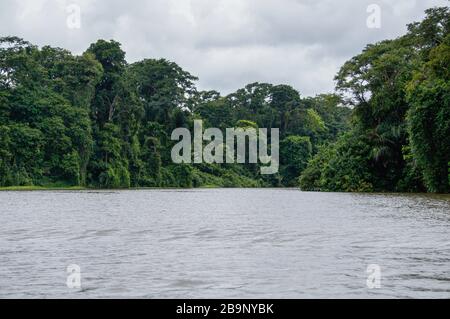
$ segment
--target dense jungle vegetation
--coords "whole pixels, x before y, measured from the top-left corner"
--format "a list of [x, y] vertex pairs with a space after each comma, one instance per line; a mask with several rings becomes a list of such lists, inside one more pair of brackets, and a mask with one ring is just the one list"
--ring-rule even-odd
[[[450, 189], [450, 79], [450, 15], [448, 7], [428, 9], [424, 21], [410, 24], [406, 35], [367, 46], [362, 52], [345, 63], [336, 76], [336, 92], [303, 98], [297, 90], [288, 85], [274, 85], [266, 83], [252, 83], [224, 97], [218, 91], [199, 91], [195, 85], [197, 78], [173, 62], [162, 59], [147, 59], [129, 64], [119, 42], [100, 40], [90, 45], [82, 55], [77, 56], [66, 50], [49, 46], [39, 47], [17, 37], [0, 37], [0, 186], [83, 186], [99, 188], [158, 187], [238, 187], [300, 186], [304, 190], [339, 191], [423, 191], [448, 193]], [[259, 164], [173, 164], [170, 151], [177, 142], [171, 140], [171, 132], [178, 127], [193, 128], [194, 119], [202, 119], [206, 128], [255, 127], [280, 129], [280, 169], [277, 175], [260, 175]]]
[[450, 13], [449, 7], [427, 9], [425, 19], [421, 22], [409, 24], [407, 34], [394, 40], [389, 40], [367, 46], [362, 52], [345, 63], [336, 76], [337, 91], [346, 97], [345, 103], [352, 106], [351, 129], [340, 136], [336, 143], [330, 143], [320, 148], [300, 177], [300, 186], [304, 189], [330, 191], [378, 191], [435, 192], [448, 193], [450, 189]]

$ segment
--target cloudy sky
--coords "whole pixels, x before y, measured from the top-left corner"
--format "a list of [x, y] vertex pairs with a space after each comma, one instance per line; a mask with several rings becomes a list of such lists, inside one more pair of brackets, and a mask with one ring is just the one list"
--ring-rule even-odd
[[[194, 75], [199, 77], [198, 86], [202, 89], [215, 89], [225, 94], [233, 91], [251, 82], [285, 83], [294, 86], [304, 96], [333, 91], [334, 86], [333, 77], [342, 63], [361, 51], [366, 44], [389, 38], [393, 38], [405, 32], [407, 23], [422, 19], [425, 8], [448, 5], [448, 0], [217, 0], [6, 0], [0, 0], [0, 36], [15, 35], [39, 45], [49, 44], [69, 49], [75, 53], [81, 53], [93, 42], [100, 38], [120, 41], [127, 54], [127, 61], [132, 62], [145, 58], [166, 58], [175, 62]], [[374, 17], [370, 4], [376, 4], [380, 10], [380, 28], [368, 28], [367, 23], [368, 17]], [[80, 26], [76, 25], [76, 12], [73, 5], [80, 9]], [[369, 19], [373, 27], [376, 20]]]

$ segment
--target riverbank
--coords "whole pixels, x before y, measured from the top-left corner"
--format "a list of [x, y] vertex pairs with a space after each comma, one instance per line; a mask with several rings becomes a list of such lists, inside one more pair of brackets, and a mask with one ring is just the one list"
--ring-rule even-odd
[[0, 191], [29, 191], [40, 190], [38, 191], [47, 190], [84, 190], [89, 188], [78, 186], [66, 186], [62, 187], [58, 186], [9, 186], [7, 187], [0, 187]]
[[[0, 187], [0, 192], [15, 191], [25, 191], [23, 192], [32, 191], [72, 191], [88, 190], [99, 191], [111, 191], [132, 190], [136, 191], [155, 190], [184, 190], [207, 189], [264, 189], [281, 190], [286, 189], [302, 191], [297, 187], [226, 187], [215, 185], [205, 185], [198, 187], [141, 187], [119, 188], [112, 188], [108, 189], [104, 188], [87, 187], [77, 186], [18, 186]], [[410, 196], [425, 196], [436, 199], [441, 199], [450, 201], [450, 194], [428, 193], [424, 193], [386, 192], [338, 192], [316, 191], [303, 191], [309, 193], [323, 193], [346, 194], [374, 195], [389, 196], [397, 196], [401, 195], [409, 197]]]
[[71, 186], [73, 187], [67, 186], [16, 186], [0, 187], [0, 192], [3, 191], [44, 191], [67, 190], [132, 190], [163, 189], [208, 189], [231, 188], [240, 188], [244, 189], [249, 188], [270, 188], [268, 187], [224, 187], [216, 185], [205, 185], [198, 187], [184, 187], [186, 188], [180, 187], [142, 187], [132, 188], [134, 187], [126, 188], [112, 188], [108, 189], [104, 188], [99, 188], [76, 186]]

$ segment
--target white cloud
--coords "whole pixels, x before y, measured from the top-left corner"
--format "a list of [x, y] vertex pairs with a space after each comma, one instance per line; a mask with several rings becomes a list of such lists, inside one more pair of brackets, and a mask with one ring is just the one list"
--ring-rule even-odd
[[[122, 43], [129, 62], [149, 57], [156, 58], [163, 57], [174, 61], [199, 78], [199, 87], [205, 89], [215, 89], [227, 94], [253, 81], [291, 84], [304, 95], [311, 95], [334, 90], [333, 78], [341, 64], [362, 50], [367, 43], [398, 36], [405, 32], [406, 24], [422, 18], [424, 9], [434, 6], [444, 6], [449, 3], [445, 0], [290, 0], [139, 0], [129, 1], [107, 0], [1, 0], [0, 5], [0, 36], [17, 35], [39, 45], [47, 44], [67, 48], [76, 53], [81, 53], [93, 42], [99, 39], [114, 39]], [[66, 25], [66, 5], [77, 4], [81, 7], [82, 29], [69, 29]], [[373, 3], [378, 4], [382, 11], [382, 22], [380, 30], [366, 28], [367, 6]]]

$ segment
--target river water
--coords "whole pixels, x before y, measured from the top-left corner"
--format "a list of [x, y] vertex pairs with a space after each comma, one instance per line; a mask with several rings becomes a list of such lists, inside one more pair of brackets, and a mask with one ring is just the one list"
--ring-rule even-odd
[[[0, 298], [280, 298], [450, 298], [450, 196], [385, 194], [310, 193], [292, 189], [202, 189], [196, 190], [60, 191], [0, 192]], [[81, 287], [67, 287], [67, 267], [73, 264], [80, 266]]]

